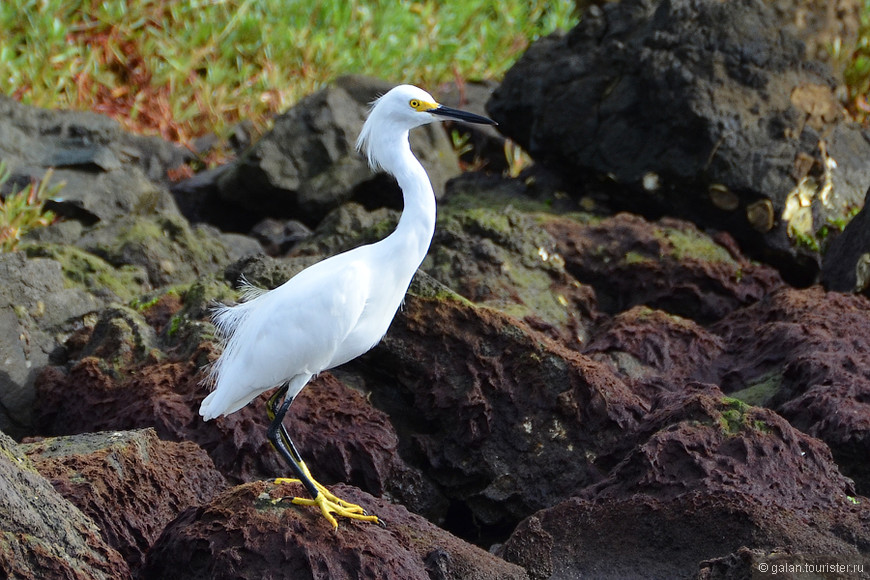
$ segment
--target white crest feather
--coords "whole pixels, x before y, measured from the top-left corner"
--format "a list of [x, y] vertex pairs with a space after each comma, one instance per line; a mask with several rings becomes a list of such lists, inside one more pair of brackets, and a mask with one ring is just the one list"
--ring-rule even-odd
[[368, 164], [373, 171], [378, 171], [382, 168], [374, 155], [374, 150], [372, 146], [372, 128], [375, 124], [372, 120], [372, 115], [378, 102], [383, 98], [382, 94], [370, 103], [369, 113], [357, 140], [355, 145], [357, 150], [365, 156]]

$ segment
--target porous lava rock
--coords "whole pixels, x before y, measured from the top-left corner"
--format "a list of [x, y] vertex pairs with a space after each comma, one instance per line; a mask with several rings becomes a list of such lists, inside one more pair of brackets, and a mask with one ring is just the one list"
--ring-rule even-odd
[[190, 508], [172, 523], [153, 547], [140, 577], [144, 580], [172, 578], [217, 580], [235, 578], [293, 579], [302, 577], [327, 580], [385, 578], [409, 580], [454, 579], [481, 580], [519, 580], [529, 578], [524, 570], [454, 537], [422, 518], [384, 500], [375, 498], [349, 486], [338, 485], [331, 488], [339, 497], [358, 504], [385, 520], [385, 526], [342, 519], [336, 533], [315, 508], [298, 506], [277, 499], [302, 493], [301, 485], [258, 482], [232, 488], [201, 508]]
[[28, 259], [24, 252], [0, 253], [0, 358], [3, 362], [3, 368], [0, 372], [0, 430], [18, 438], [32, 429], [31, 415], [34, 396], [34, 382], [39, 370], [46, 365], [61, 341], [70, 336], [83, 320], [99, 308], [99, 300], [78, 288], [68, 288], [60, 265], [53, 260], [41, 258]]
[[[207, 452], [220, 472], [232, 482], [287, 476], [289, 469], [265, 437], [269, 422], [264, 395], [232, 415], [204, 423], [198, 413], [199, 405], [208, 392], [200, 366], [215, 356], [209, 343], [204, 343], [201, 350], [188, 361], [153, 361], [135, 364], [118, 374], [94, 356], [84, 357], [66, 370], [59, 367], [46, 367], [37, 383], [39, 404], [37, 409], [39, 432], [53, 435], [67, 435], [108, 430], [127, 430], [153, 427], [160, 438], [169, 441], [194, 441]], [[405, 463], [397, 454], [398, 438], [386, 414], [371, 406], [362, 395], [328, 373], [322, 373], [296, 398], [285, 420], [292, 437], [316, 477], [326, 483], [349, 482], [378, 495], [387, 494], [408, 506], [437, 520], [444, 517], [445, 501], [436, 488], [421, 472]]]
[[[624, 453], [622, 434], [634, 427], [647, 410], [646, 401], [630, 390], [607, 366], [580, 355], [512, 317], [495, 310], [476, 307], [450, 294], [435, 296], [413, 286], [383, 343], [349, 367], [379, 386], [371, 389], [373, 403], [388, 412], [401, 438], [400, 452], [422, 466], [423, 471], [440, 485], [455, 507], [448, 517], [451, 526], [469, 537], [497, 535], [516, 521], [598, 480], [614, 459]], [[379, 369], [392, 369], [390, 380], [379, 379]]]
[[30, 460], [8, 435], [0, 433], [0, 481], [3, 491], [0, 498], [0, 577], [27, 580], [41, 580], [51, 578], [67, 578], [77, 580], [126, 580], [131, 578], [130, 569], [120, 554], [106, 543], [94, 521], [61, 496], [35, 468]]
[[741, 306], [752, 304], [783, 283], [775, 269], [749, 261], [739, 250], [730, 235], [722, 235], [712, 238], [687, 221], [669, 218], [651, 222], [632, 214], [621, 213], [601, 220], [582, 221], [565, 217], [552, 217], [544, 221], [544, 226], [557, 242], [556, 250], [565, 261], [565, 268], [577, 281], [593, 286], [599, 309], [611, 314], [627, 310], [637, 305], [658, 309], [703, 323], [715, 321]]
[[710, 381], [717, 377], [713, 364], [723, 352], [724, 347], [721, 338], [694, 321], [661, 310], [657, 310], [644, 306], [637, 306], [620, 313], [598, 327], [590, 343], [583, 348], [583, 353], [591, 358], [608, 363], [618, 375], [633, 379], [644, 379], [658, 377], [678, 383], [685, 380]]
[[631, 0], [590, 8], [578, 25], [564, 36], [550, 36], [535, 43], [506, 75], [487, 107], [503, 132], [575, 187], [594, 176], [603, 179], [608, 197], [616, 206], [657, 217], [663, 212], [731, 232], [750, 254], [774, 262], [791, 281], [807, 284], [818, 273], [819, 231], [825, 225], [846, 220], [861, 203], [870, 181], [870, 170], [864, 160], [870, 156], [870, 145], [857, 124], [848, 122], [835, 93], [838, 82], [825, 64], [805, 60], [804, 45], [785, 28], [770, 3], [745, 0], [729, 2], [686, 0]]
[[91, 225], [101, 220], [110, 221], [122, 216], [158, 210], [162, 213], [178, 213], [167, 187], [169, 170], [177, 168], [192, 157], [187, 149], [156, 137], [138, 136], [123, 130], [117, 122], [105, 116], [85, 111], [52, 111], [24, 105], [6, 96], [0, 96], [0, 155], [12, 174], [6, 187], [29, 185], [32, 179], [41, 179], [49, 168], [55, 171], [49, 185], [64, 183], [59, 199], [53, 200], [50, 208], [63, 216]]
[[440, 207], [436, 232], [431, 249], [421, 267], [425, 272], [475, 304], [500, 310], [570, 344], [580, 342], [588, 333], [587, 327], [596, 310], [595, 295], [591, 287], [580, 284], [566, 272], [564, 261], [558, 252], [558, 243], [545, 228], [531, 216], [512, 207], [468, 207], [448, 201]]
[[145, 272], [151, 289], [190, 282], [202, 275], [219, 271], [228, 263], [244, 256], [261, 252], [261, 248], [256, 241], [240, 236], [225, 236], [213, 228], [191, 225], [180, 215], [157, 214], [148, 216], [130, 215], [119, 218], [107, 224], [100, 224], [86, 231], [76, 245], [90, 254], [98, 256], [117, 268], [134, 266], [141, 267]]
[[826, 289], [841, 292], [854, 292], [870, 295], [870, 209], [868, 209], [866, 196], [864, 205], [839, 235], [834, 235], [828, 246], [823, 259], [820, 281]]
[[772, 293], [754, 305], [733, 313], [711, 329], [723, 338], [724, 352], [715, 365], [724, 391], [737, 398], [774, 409], [799, 429], [826, 442], [844, 473], [854, 479], [860, 494], [867, 495], [870, 490], [870, 473], [866, 459], [870, 454], [870, 353], [870, 301], [864, 296], [839, 294], [815, 287], [804, 290], [784, 288]]
[[145, 554], [167, 524], [186, 508], [204, 504], [226, 487], [226, 482], [202, 449], [192, 442], [161, 442], [152, 428], [136, 431], [122, 431], [93, 433], [45, 439], [20, 445], [20, 449], [29, 457], [37, 471], [49, 480], [57, 491], [96, 523], [105, 542], [118, 551], [134, 572], [142, 563]]
[[868, 503], [855, 500], [851, 481], [839, 474], [826, 445], [796, 430], [775, 413], [725, 398], [717, 388], [698, 384], [686, 391], [664, 394], [638, 434], [638, 445], [602, 481], [583, 490], [579, 495], [538, 513], [521, 523], [499, 551], [502, 556], [527, 568], [532, 578], [592, 577], [597, 578], [696, 578], [701, 562], [724, 557], [745, 547], [770, 550], [786, 545], [796, 553], [836, 555], [839, 561], [865, 562], [870, 518]]

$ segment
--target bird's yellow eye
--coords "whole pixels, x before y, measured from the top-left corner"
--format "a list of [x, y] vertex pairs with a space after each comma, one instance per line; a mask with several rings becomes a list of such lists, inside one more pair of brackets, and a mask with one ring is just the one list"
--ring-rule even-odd
[[423, 100], [419, 99], [411, 99], [409, 102], [409, 106], [416, 111], [421, 112], [426, 112], [436, 108], [437, 104]]

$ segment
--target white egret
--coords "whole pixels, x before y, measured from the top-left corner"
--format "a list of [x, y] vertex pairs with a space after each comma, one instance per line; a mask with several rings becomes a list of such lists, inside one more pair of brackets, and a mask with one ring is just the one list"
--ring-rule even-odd
[[213, 318], [225, 342], [223, 353], [210, 369], [209, 378], [215, 388], [201, 404], [200, 413], [205, 420], [236, 412], [263, 392], [280, 385], [266, 405], [271, 422], [266, 435], [290, 466], [297, 479], [289, 480], [278, 478], [277, 482], [300, 481], [312, 498], [293, 498], [293, 503], [318, 506], [326, 519], [337, 528], [335, 515], [378, 523], [378, 517], [366, 514], [361, 507], [338, 498], [313, 479], [282, 422], [294, 398], [315, 375], [356, 358], [376, 345], [386, 332], [419, 265], [427, 253], [435, 227], [436, 207], [431, 182], [409, 147], [409, 130], [425, 124], [449, 119], [482, 124], [496, 124], [485, 117], [439, 105], [427, 92], [410, 85], [397, 86], [374, 102], [356, 145], [374, 170], [382, 169], [396, 178], [404, 196], [404, 210], [395, 231], [385, 239], [331, 257], [309, 267], [268, 293], [248, 286], [245, 301], [233, 307], [220, 306]]

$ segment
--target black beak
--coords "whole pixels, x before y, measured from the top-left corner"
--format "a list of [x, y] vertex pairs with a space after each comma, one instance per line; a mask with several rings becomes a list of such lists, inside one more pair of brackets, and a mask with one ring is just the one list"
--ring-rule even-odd
[[437, 108], [429, 110], [430, 113], [447, 118], [461, 121], [469, 123], [493, 125], [497, 125], [496, 122], [486, 117], [465, 111], [440, 105]]

